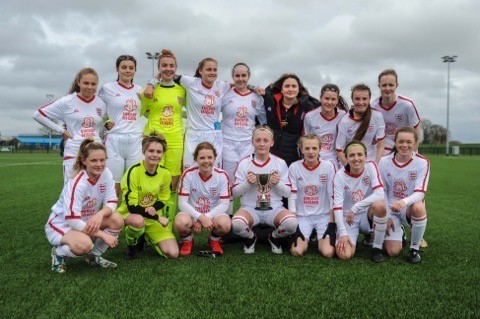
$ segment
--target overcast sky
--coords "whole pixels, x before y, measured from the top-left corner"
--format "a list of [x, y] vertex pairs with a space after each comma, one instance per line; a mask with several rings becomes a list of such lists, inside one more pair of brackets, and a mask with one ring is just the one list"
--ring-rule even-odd
[[362, 81], [372, 88], [374, 97], [378, 96], [377, 76], [384, 68], [393, 68], [400, 74], [398, 93], [414, 100], [421, 117], [446, 127], [447, 91], [447, 64], [442, 62], [441, 56], [458, 55], [457, 62], [451, 64], [450, 87], [450, 128], [453, 140], [465, 142], [480, 142], [480, 114], [477, 95], [480, 90], [480, 0], [418, 0], [254, 1], [160, 1], [57, 1], [15, 1], [2, 1], [0, 13], [0, 97], [0, 130], [2, 138], [23, 133], [37, 133], [40, 126], [32, 118], [33, 111], [48, 102], [46, 95], [51, 94], [58, 98], [66, 94], [77, 71], [86, 65], [98, 70], [100, 84], [116, 80], [115, 59], [122, 54], [134, 55], [138, 62], [135, 82], [143, 86], [152, 75], [152, 60], [147, 60], [145, 51], [158, 52], [163, 48], [171, 49], [177, 56], [179, 73], [192, 75], [199, 61], [206, 57], [216, 58], [219, 63], [219, 79], [230, 80], [230, 68], [237, 62], [247, 62], [253, 73], [250, 83], [265, 86], [272, 82], [283, 73], [297, 73], [312, 95], [318, 97], [321, 86], [328, 82], [337, 83], [350, 103], [350, 86]]

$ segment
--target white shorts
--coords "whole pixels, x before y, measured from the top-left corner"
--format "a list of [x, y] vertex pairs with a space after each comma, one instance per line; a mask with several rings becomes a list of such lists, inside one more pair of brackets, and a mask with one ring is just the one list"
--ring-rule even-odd
[[[366, 234], [370, 233], [372, 230], [368, 218], [367, 210], [363, 212], [357, 213], [354, 218], [354, 223], [350, 226], [346, 221], [346, 216], [344, 216], [344, 222], [346, 227], [347, 233], [352, 243], [356, 246], [357, 241], [359, 234], [359, 233]], [[339, 236], [337, 232], [337, 241]]]
[[184, 169], [186, 169], [193, 166], [195, 163], [193, 156], [195, 149], [199, 143], [204, 142], [208, 142], [212, 144], [217, 152], [217, 156], [215, 164], [216, 167], [221, 168], [222, 160], [223, 139], [221, 130], [199, 131], [188, 129], [185, 135], [185, 146], [183, 158], [183, 165]]
[[230, 184], [231, 186], [234, 181], [234, 174], [240, 160], [245, 157], [248, 156], [254, 152], [254, 148], [250, 140], [246, 141], [236, 141], [224, 139], [223, 142], [223, 150], [222, 154], [223, 160], [223, 169], [229, 174]]
[[283, 206], [277, 207], [279, 208], [274, 208], [271, 210], [264, 210], [266, 211], [256, 210], [251, 207], [242, 206], [239, 210], [245, 210], [252, 216], [254, 223], [250, 226], [253, 227], [259, 224], [270, 225], [268, 226], [276, 227], [274, 223], [274, 221], [276, 217], [281, 211], [286, 210]]
[[328, 224], [330, 221], [330, 214], [325, 214], [323, 215], [301, 216], [297, 216], [299, 227], [306, 240], [308, 240], [312, 233], [313, 229], [315, 229], [317, 234], [317, 239], [321, 239], [327, 228]]
[[56, 246], [60, 246], [62, 237], [70, 230], [73, 229], [64, 221], [59, 222], [58, 219], [55, 219], [49, 218], [48, 222], [45, 225], [45, 231], [47, 238], [51, 245]]
[[63, 160], [63, 170], [64, 184], [66, 184], [70, 178], [75, 177], [73, 176], [72, 176], [74, 169], [74, 165], [76, 161], [76, 158], [71, 158], [69, 157]]
[[107, 134], [105, 138], [105, 144], [107, 156], [106, 165], [109, 168], [113, 175], [115, 183], [120, 183], [125, 171], [130, 167], [143, 159], [142, 146], [142, 134]]
[[385, 241], [389, 240], [392, 241], [402, 241], [402, 239], [403, 233], [401, 228], [401, 224], [408, 224], [406, 216], [406, 212], [409, 206], [406, 206], [401, 212], [397, 213], [393, 213], [391, 214], [391, 218], [393, 222], [393, 226], [395, 230], [395, 231], [389, 230], [390, 235], [386, 235], [385, 237]]

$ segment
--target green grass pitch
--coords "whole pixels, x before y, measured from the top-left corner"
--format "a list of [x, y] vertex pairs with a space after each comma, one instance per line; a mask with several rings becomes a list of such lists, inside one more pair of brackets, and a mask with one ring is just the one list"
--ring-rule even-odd
[[[122, 233], [119, 247], [105, 254], [106, 258], [118, 263], [119, 268], [109, 271], [90, 268], [82, 258], [68, 260], [68, 271], [64, 275], [50, 272], [50, 246], [46, 239], [43, 228], [52, 207], [62, 188], [61, 161], [58, 154], [43, 155], [31, 154], [0, 154], [0, 284], [0, 318], [7, 318], [465, 318], [480, 318], [480, 220], [477, 200], [480, 188], [480, 157], [431, 157], [431, 177], [427, 196], [428, 224], [426, 234], [429, 247], [424, 249], [422, 262], [417, 265], [408, 264], [405, 259], [406, 253], [400, 258], [389, 258], [380, 265], [370, 261], [370, 251], [360, 246], [354, 259], [343, 262], [337, 259], [327, 260], [311, 249], [303, 258], [295, 258], [287, 254], [277, 256], [270, 253], [268, 246], [257, 244], [256, 254], [249, 256], [243, 255], [241, 243], [224, 246], [225, 256], [215, 259], [200, 258], [195, 256], [173, 260], [160, 259], [150, 248], [140, 260], [124, 261], [125, 242]], [[196, 242], [195, 250], [206, 248], [206, 235]]]

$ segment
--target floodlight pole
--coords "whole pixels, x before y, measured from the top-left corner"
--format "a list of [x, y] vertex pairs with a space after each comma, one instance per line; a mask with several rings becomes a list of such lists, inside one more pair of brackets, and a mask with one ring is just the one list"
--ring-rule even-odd
[[[49, 150], [51, 150], [52, 146], [52, 129], [48, 129], [49, 135]], [[49, 100], [49, 104], [50, 103], [54, 100], [54, 95], [52, 94], [46, 94], [46, 96]]]
[[451, 56], [446, 56], [442, 57], [444, 63], [447, 63], [447, 116], [446, 131], [447, 129], [446, 136], [446, 155], [448, 156], [450, 152], [449, 151], [449, 144], [450, 140], [449, 135], [449, 112], [450, 92], [449, 94], [450, 88], [450, 63], [457, 62], [454, 60], [458, 57], [455, 55]]
[[157, 60], [159, 58], [160, 54], [159, 52], [155, 52], [153, 53], [149, 52], [145, 52], [147, 56], [147, 59], [151, 59], [152, 61], [152, 77], [156, 76], [155, 75], [155, 60]]

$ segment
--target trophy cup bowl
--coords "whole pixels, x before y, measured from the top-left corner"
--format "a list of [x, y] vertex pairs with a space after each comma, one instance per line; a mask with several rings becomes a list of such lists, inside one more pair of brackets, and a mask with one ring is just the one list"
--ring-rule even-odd
[[267, 186], [270, 181], [271, 174], [256, 174], [257, 180], [257, 182], [259, 186], [259, 192], [261, 193], [261, 197], [257, 202], [257, 206], [254, 208], [257, 210], [272, 210], [272, 208], [270, 204], [270, 200], [267, 198], [266, 193], [268, 192], [268, 188]]

